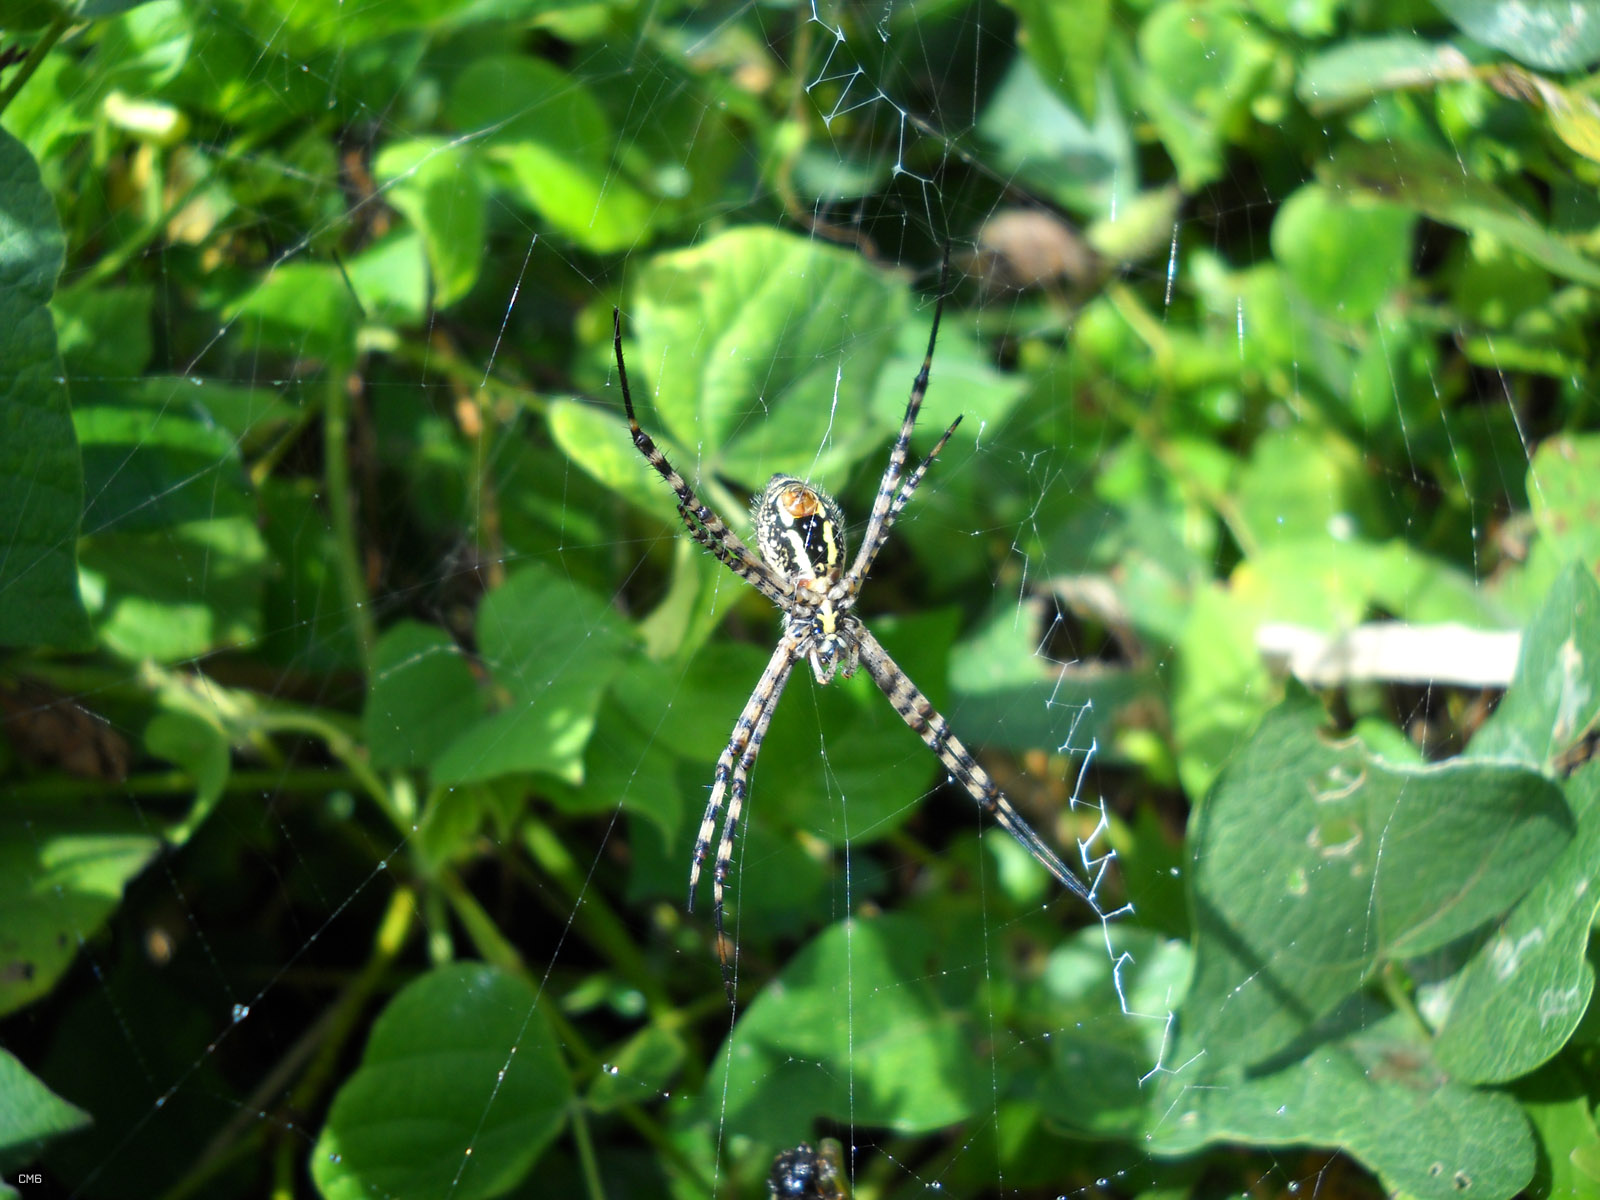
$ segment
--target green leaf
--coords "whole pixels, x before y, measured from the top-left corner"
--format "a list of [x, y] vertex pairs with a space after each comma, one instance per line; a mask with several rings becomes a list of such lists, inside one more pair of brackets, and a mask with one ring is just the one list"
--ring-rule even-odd
[[1192, 960], [1187, 945], [1129, 925], [1114, 924], [1103, 930], [1099, 925], [1083, 928], [1052, 950], [1042, 976], [1044, 994], [1038, 1008], [1051, 1027], [1049, 1072], [1039, 1084], [1038, 1099], [1051, 1118], [1078, 1136], [1132, 1138], [1144, 1127], [1154, 1091], [1147, 1078], [1160, 1061], [1171, 1031], [1166, 1016], [1181, 998]]
[[359, 304], [344, 273], [335, 265], [295, 261], [273, 266], [225, 311], [227, 321], [238, 328], [239, 353], [257, 351], [294, 358], [320, 360], [336, 369], [355, 360]]
[[486, 202], [478, 162], [471, 149], [439, 139], [419, 139], [391, 144], [380, 153], [373, 167], [379, 179], [389, 185], [384, 197], [423, 234], [433, 278], [435, 307], [445, 308], [467, 294], [477, 278], [485, 247]]
[[1196, 931], [1196, 969], [1184, 1011], [1183, 1042], [1216, 1064], [1250, 1064], [1277, 1052], [1348, 998], [1381, 964], [1434, 951], [1505, 911], [1551, 867], [1573, 836], [1573, 817], [1553, 783], [1518, 766], [1458, 761], [1420, 768], [1391, 765], [1375, 758], [1355, 739], [1334, 740], [1319, 730], [1320, 708], [1301, 694], [1274, 711], [1223, 771], [1188, 831]]
[[90, 1114], [61, 1099], [7, 1050], [0, 1048], [0, 1153], [9, 1162], [31, 1160], [39, 1148], [47, 1139], [82, 1128], [91, 1122]]
[[1546, 439], [1537, 447], [1528, 466], [1526, 488], [1531, 514], [1540, 534], [1561, 561], [1587, 564], [1592, 571], [1600, 562], [1600, 521], [1595, 520], [1596, 505], [1600, 503], [1600, 434], [1565, 433]]
[[1578, 818], [1578, 835], [1469, 962], [1453, 992], [1448, 1015], [1436, 1041], [1435, 1052], [1441, 1065], [1459, 1080], [1477, 1083], [1500, 1083], [1528, 1073], [1556, 1054], [1575, 1030], [1587, 1008], [1594, 989], [1594, 970], [1585, 955], [1591, 927], [1600, 907], [1600, 766], [1592, 763], [1569, 780], [1565, 792]]
[[424, 239], [412, 229], [401, 229], [365, 249], [346, 264], [349, 287], [360, 301], [368, 326], [387, 324], [404, 326], [420, 324], [426, 315], [429, 297], [429, 274]]
[[1514, 1092], [1536, 1133], [1542, 1150], [1538, 1171], [1527, 1194], [1534, 1197], [1559, 1198], [1587, 1196], [1600, 1188], [1600, 1131], [1595, 1122], [1592, 1071], [1565, 1056], [1515, 1086]]
[[[677, 778], [678, 764], [671, 753], [677, 749], [659, 730], [641, 731], [612, 700], [602, 706], [584, 756], [582, 784], [570, 789], [553, 783], [546, 790], [547, 801], [560, 812], [587, 814], [612, 814], [620, 810], [631, 812], [656, 825], [665, 841], [680, 837], [687, 826], [685, 809], [688, 803]], [[664, 693], [653, 688], [643, 693], [653, 701]], [[624, 690], [631, 685], [624, 681], [614, 691]], [[629, 666], [645, 661], [635, 657]], [[695, 800], [703, 799], [697, 790]]]
[[1351, 323], [1368, 322], [1389, 296], [1409, 278], [1414, 216], [1391, 206], [1350, 198], [1315, 183], [1293, 192], [1274, 217], [1271, 234], [1272, 250], [1303, 294], [1320, 309]]
[[6, 550], [0, 557], [0, 641], [7, 645], [81, 647], [89, 638], [89, 623], [78, 591], [76, 545], [83, 500], [82, 477], [53, 323], [47, 305], [62, 264], [63, 236], [53, 203], [26, 148], [6, 131], [0, 128], [0, 425], [6, 430], [0, 444], [0, 526]]
[[1058, 91], [1072, 104], [1078, 113], [1091, 120], [1094, 116], [1110, 18], [1110, 0], [1083, 0], [1070, 6], [1039, 0], [1005, 0], [1018, 15], [1018, 43], [1034, 63], [1043, 78], [1054, 81]]
[[948, 716], [959, 719], [959, 735], [971, 744], [1020, 751], [1044, 749], [1052, 753], [1082, 752], [1097, 741], [1103, 748], [1111, 742], [1114, 715], [1128, 703], [1150, 693], [1153, 681], [1143, 674], [1113, 669], [1095, 672], [1092, 679], [1075, 680], [1063, 674], [1060, 665], [1040, 656], [1037, 631], [1030, 622], [1019, 621], [1012, 597], [995, 605], [984, 621], [952, 649], [949, 680], [956, 699]]
[[905, 289], [897, 280], [868, 266], [858, 255], [812, 240], [762, 227], [731, 230], [695, 248], [655, 257], [637, 279], [635, 309], [628, 324], [639, 348], [630, 362], [630, 382], [644, 426], [663, 429], [700, 458], [674, 462], [685, 478], [725, 475], [755, 493], [778, 471], [837, 486], [879, 433], [868, 402], [905, 317]]
[[1260, 547], [1313, 542], [1321, 538], [1377, 540], [1389, 534], [1384, 506], [1376, 490], [1366, 458], [1359, 448], [1332, 429], [1298, 421], [1280, 429], [1267, 429], [1256, 440], [1236, 483], [1238, 516]]
[[1140, 96], [1178, 170], [1181, 187], [1193, 191], [1221, 174], [1223, 146], [1242, 131], [1252, 103], [1269, 76], [1277, 51], [1258, 26], [1225, 7], [1164, 4], [1154, 7], [1138, 29], [1139, 58], [1144, 68]]
[[251, 643], [260, 635], [262, 591], [268, 569], [267, 554], [234, 435], [217, 426], [201, 402], [202, 391], [179, 379], [155, 378], [124, 384], [107, 382], [85, 389], [72, 414], [82, 446], [88, 499], [84, 509], [83, 573], [102, 642], [128, 659], [179, 660], [222, 646]]
[[1573, 562], [1560, 575], [1534, 619], [1525, 631], [1515, 677], [1499, 707], [1470, 743], [1466, 754], [1474, 759], [1515, 761], [1543, 771], [1555, 771], [1557, 762], [1600, 717], [1600, 590], [1589, 570]]
[[164, 711], [156, 714], [146, 727], [143, 739], [147, 753], [182, 767], [194, 778], [196, 794], [188, 814], [166, 830], [165, 837], [172, 845], [184, 845], [221, 798], [230, 773], [231, 755], [227, 736], [216, 725], [188, 712]]
[[360, 1065], [339, 1089], [312, 1154], [311, 1172], [326, 1200], [362, 1200], [376, 1194], [401, 1200], [450, 1194], [464, 1200], [480, 1200], [503, 1193], [525, 1175], [563, 1125], [572, 1094], [571, 1082], [537, 996], [526, 983], [485, 964], [460, 963], [437, 968], [408, 985], [392, 999], [375, 1023]]
[[1118, 209], [1118, 202], [1136, 192], [1139, 182], [1138, 164], [1130, 132], [1107, 73], [1101, 74], [1092, 127], [1058, 97], [1028, 56], [1018, 55], [979, 119], [978, 132], [994, 150], [996, 169], [1043, 191], [1069, 210], [1103, 217]]
[[1193, 596], [1179, 643], [1183, 665], [1175, 693], [1173, 716], [1184, 782], [1193, 794], [1203, 794], [1222, 765], [1280, 692], [1269, 677], [1256, 644], [1256, 632], [1265, 621], [1291, 622], [1336, 635], [1361, 622], [1373, 606], [1417, 622], [1457, 621], [1479, 627], [1502, 628], [1509, 620], [1465, 573], [1399, 540], [1378, 544], [1336, 541], [1327, 537], [1271, 545], [1234, 570], [1226, 585], [1203, 586]]
[[144, 372], [152, 355], [152, 328], [153, 287], [144, 284], [122, 287], [65, 288], [57, 292], [52, 302], [62, 359], [70, 376], [112, 375], [126, 377]]
[[514, 193], [562, 235], [597, 253], [622, 250], [647, 241], [654, 205], [620, 172], [610, 147], [616, 142], [603, 109], [585, 85], [548, 63], [516, 54], [477, 58], [456, 78], [448, 105], [451, 121], [481, 144], [489, 157], [508, 171]]
[[77, 16], [88, 19], [110, 17], [140, 7], [149, 0], [79, 0], [76, 8]]
[[1417, 88], [1432, 88], [1449, 79], [1470, 77], [1474, 64], [1462, 50], [1448, 42], [1428, 42], [1408, 34], [1345, 40], [1305, 60], [1296, 79], [1296, 94], [1314, 113], [1327, 114], [1387, 92]]
[[598, 1113], [609, 1112], [624, 1104], [647, 1104], [664, 1094], [669, 1083], [677, 1075], [688, 1055], [688, 1049], [676, 1031], [662, 1026], [649, 1025], [627, 1040], [613, 1060], [605, 1064], [592, 1083], [585, 1098], [588, 1109]]
[[[707, 1075], [722, 1082], [707, 1098], [718, 1104], [728, 1131], [775, 1145], [790, 1144], [792, 1131], [822, 1117], [887, 1128], [903, 1134], [934, 1130], [968, 1118], [992, 1104], [991, 1051], [979, 1055], [976, 1042], [994, 1031], [969, 1025], [973, 989], [983, 976], [982, 962], [963, 957], [981, 955], [982, 932], [935, 928], [913, 917], [892, 914], [871, 920], [853, 920], [831, 926], [790, 960], [778, 980], [761, 992], [734, 1029]], [[850, 1021], [838, 1019], [848, 992]]]
[[[675, 496], [635, 448], [626, 422], [590, 404], [570, 399], [552, 400], [546, 412], [552, 439], [563, 453], [598, 482], [667, 523], [678, 523]], [[678, 450], [659, 432], [652, 436], [674, 464], [680, 461]]]
[[1436, 0], [1437, 4], [1459, 28], [1477, 40], [1500, 49], [1529, 66], [1556, 71], [1575, 71], [1600, 59], [1600, 4], [1592, 0]]
[[1558, 276], [1595, 287], [1600, 285], [1600, 264], [1547, 228], [1487, 180], [1463, 171], [1457, 158], [1415, 142], [1385, 141], [1382, 145], [1348, 144], [1338, 149], [1318, 172], [1323, 182], [1336, 190], [1368, 193], [1463, 231], [1494, 235]]
[[93, 798], [68, 805], [10, 802], [5, 825], [0, 825], [0, 911], [7, 913], [0, 966], [0, 1013], [10, 1013], [50, 991], [85, 942], [93, 937], [121, 900], [124, 887], [157, 853], [160, 843], [147, 826], [125, 803]]
[[546, 772], [573, 783], [581, 782], [583, 757], [603, 692], [623, 662], [629, 635], [602, 599], [553, 568], [535, 563], [520, 570], [484, 600], [476, 621], [477, 646], [501, 701], [501, 710], [463, 730], [432, 762], [435, 783], [462, 783], [489, 779], [512, 772]]
[[454, 641], [439, 627], [403, 620], [385, 631], [374, 648], [371, 677], [361, 725], [374, 768], [414, 768], [430, 766], [456, 738], [483, 718], [484, 705], [471, 667]]
[[1188, 1154], [1214, 1142], [1276, 1147], [1309, 1144], [1342, 1149], [1374, 1171], [1388, 1194], [1423, 1200], [1459, 1200], [1462, 1195], [1510, 1200], [1534, 1175], [1535, 1149], [1527, 1121], [1512, 1096], [1472, 1089], [1454, 1081], [1433, 1062], [1404, 1017], [1394, 1014], [1373, 1024], [1365, 1013], [1345, 1037], [1319, 1045], [1297, 1062], [1267, 1074], [1214, 1076], [1180, 1071], [1164, 1077], [1163, 1093], [1151, 1102], [1151, 1148], [1164, 1155]]

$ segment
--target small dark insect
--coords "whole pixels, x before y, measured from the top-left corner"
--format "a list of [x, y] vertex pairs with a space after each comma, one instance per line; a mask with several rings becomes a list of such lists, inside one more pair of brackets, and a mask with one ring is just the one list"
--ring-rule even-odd
[[638, 424], [626, 374], [619, 313], [614, 309], [614, 347], [622, 393], [634, 444], [676, 494], [679, 515], [692, 537], [732, 571], [772, 601], [783, 615], [783, 634], [721, 754], [692, 857], [687, 908], [693, 911], [696, 890], [725, 798], [727, 803], [713, 870], [714, 917], [724, 982], [731, 1002], [735, 993], [725, 934], [725, 884], [750, 773], [779, 698], [796, 662], [808, 662], [819, 684], [850, 675], [862, 664], [903, 720], [941, 760], [953, 778], [1063, 885], [1092, 904], [1089, 890], [1021, 816], [924, 695], [893, 660], [852, 609], [893, 524], [961, 420], [958, 415], [915, 470], [905, 471], [912, 433], [928, 384], [949, 266], [947, 256], [926, 354], [912, 388], [902, 425], [880, 484], [860, 550], [847, 568], [843, 513], [831, 497], [794, 476], [775, 475], [751, 505], [759, 557], [698, 496]]

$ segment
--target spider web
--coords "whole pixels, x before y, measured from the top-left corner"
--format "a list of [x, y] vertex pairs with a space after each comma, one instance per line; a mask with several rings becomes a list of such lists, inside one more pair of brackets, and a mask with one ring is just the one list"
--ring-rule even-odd
[[[1433, 795], [1425, 768], [1482, 723], [1459, 690], [1507, 683], [1517, 647], [1472, 638], [1525, 625], [1575, 547], [1533, 520], [1568, 501], [1538, 447], [1583, 420], [1582, 292], [1595, 268], [1560, 233], [1594, 225], [1580, 185], [1544, 165], [1553, 233], [1529, 217], [1531, 184], [1476, 191], [1507, 153], [1493, 123], [1585, 109], [1551, 80], [1576, 66], [1486, 50], [1437, 16], [1344, 15], [1396, 59], [1380, 88], [1334, 38], [1343, 6], [1088, 4], [1066, 16], [1026, 5], [532, 7], [382, 0], [325, 13], [280, 0], [194, 9], [158, 1], [71, 31], [3, 117], [43, 167], [68, 243], [54, 310], [87, 486], [79, 545], [94, 651], [66, 640], [11, 664], [4, 695], [17, 781], [6, 838], [32, 921], [61, 946], [21, 945], [1, 1045], [94, 1126], [12, 1154], [25, 1195], [758, 1195], [777, 1152], [835, 1137], [856, 1195], [1127, 1196], [1188, 1189], [1209, 1171], [1229, 1190], [1504, 1188], [1421, 1134], [1415, 1187], [1395, 1148], [1295, 1112], [1294, 1080], [1384, 1112], [1394, 1074], [1427, 1078], [1491, 1131], [1510, 1118], [1440, 1031], [1485, 929], [1575, 835], [1532, 781], [1498, 859], [1510, 900], [1439, 943], [1374, 918], [1348, 956], [1373, 966], [1288, 1035], [1262, 993], [1330, 967], [1302, 944], [1333, 940], [1298, 894], [1252, 781], [1278, 777], [1257, 725], [1316, 763], [1277, 792], [1335, 805], [1380, 776], [1403, 798]], [[857, 538], [923, 349], [947, 247], [953, 276], [913, 459], [964, 414], [875, 566], [859, 611], [1032, 824], [1083, 873], [1094, 903], [1065, 894], [947, 778], [864, 675], [823, 688], [795, 673], [754, 771], [728, 890], [740, 1002], [723, 1003], [708, 904], [686, 917], [681, 893], [712, 767], [778, 633], [770, 607], [690, 541], [620, 420], [608, 310], [621, 307], [639, 419], [705, 499], [743, 535], [745, 496], [786, 470], [836, 495]], [[1408, 864], [1398, 800], [1390, 821], [1329, 832], [1318, 862], [1360, 863], [1374, 915], [1388, 863]], [[1326, 763], [1285, 673], [1340, 694], [1333, 713], [1372, 755]], [[1435, 650], [1416, 635], [1365, 658], [1358, 628], [1373, 615], [1459, 630]], [[1424, 118], [1465, 180], [1452, 191], [1411, 162]], [[1572, 981], [1531, 1006], [1570, 1033], [1589, 995]], [[1432, 1027], [1445, 1067], [1415, 1068], [1401, 1018]], [[1270, 954], [1206, 959], [1195, 947], [1222, 927]]]

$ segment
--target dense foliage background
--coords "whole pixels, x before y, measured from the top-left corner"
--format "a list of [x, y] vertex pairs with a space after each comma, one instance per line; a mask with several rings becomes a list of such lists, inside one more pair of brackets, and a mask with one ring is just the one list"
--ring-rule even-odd
[[[1527, 0], [924, 0], [851, 6], [503, 0], [23, 1], [0, 14], [0, 776], [0, 1162], [23, 1195], [757, 1196], [780, 1149], [837, 1136], [856, 1196], [1600, 1195], [1590, 929], [1600, 897], [1600, 787], [1586, 737], [1600, 707], [1600, 452], [1590, 347], [1600, 312], [1600, 3]], [[1032, 821], [1094, 879], [1100, 919], [991, 828], [863, 676], [823, 688], [797, 674], [764, 747], [731, 882], [740, 999], [728, 1009], [706, 910], [682, 912], [688, 859], [715, 761], [777, 635], [771, 608], [690, 541], [623, 424], [609, 334], [617, 304], [642, 421], [731, 521], [775, 470], [807, 475], [837, 493], [859, 532], [928, 335], [945, 247], [953, 265], [918, 451], [966, 414], [874, 571], [862, 611]], [[1342, 642], [1287, 671], [1272, 650], [1380, 622], [1380, 654]]]

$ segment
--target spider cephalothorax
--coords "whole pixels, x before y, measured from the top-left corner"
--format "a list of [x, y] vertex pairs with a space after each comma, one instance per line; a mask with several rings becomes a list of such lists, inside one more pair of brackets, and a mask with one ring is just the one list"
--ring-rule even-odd
[[914, 471], [904, 472], [911, 438], [926, 388], [943, 305], [944, 274], [927, 351], [911, 392], [899, 434], [879, 486], [859, 552], [847, 569], [844, 516], [834, 499], [795, 476], [775, 475], [751, 505], [759, 557], [702, 501], [638, 424], [627, 382], [619, 313], [614, 309], [614, 347], [623, 398], [634, 444], [677, 495], [679, 515], [693, 538], [775, 604], [783, 615], [784, 632], [717, 762], [714, 781], [693, 854], [687, 907], [692, 911], [699, 877], [726, 799], [713, 874], [714, 916], [725, 984], [731, 1001], [734, 991], [724, 932], [725, 884], [749, 776], [778, 699], [797, 661], [809, 663], [819, 684], [850, 675], [862, 664], [902, 719], [934, 751], [954, 779], [1061, 883], [1092, 903], [1090, 892], [1018, 813], [937, 712], [853, 612], [856, 598], [892, 525], [961, 420], [957, 417]]

